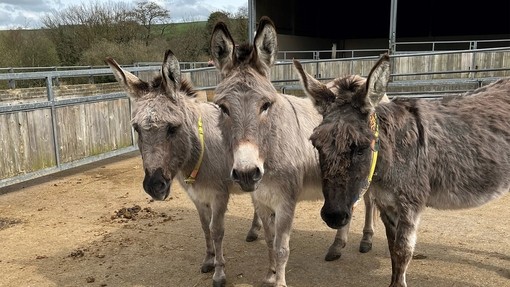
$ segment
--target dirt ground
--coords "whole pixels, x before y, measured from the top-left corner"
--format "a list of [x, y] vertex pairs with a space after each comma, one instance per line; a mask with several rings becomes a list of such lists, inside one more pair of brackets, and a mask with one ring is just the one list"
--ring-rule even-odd
[[[174, 186], [171, 198], [163, 202], [152, 202], [142, 189], [143, 172], [138, 152], [0, 190], [0, 286], [212, 286], [212, 274], [201, 274], [199, 270], [205, 251], [204, 239], [197, 214], [191, 201], [179, 186]], [[510, 194], [479, 208], [459, 211], [436, 211], [428, 208], [422, 218], [415, 255], [407, 274], [408, 286], [510, 286]], [[373, 250], [365, 255], [357, 251], [362, 230], [363, 208], [361, 204], [355, 212], [348, 245], [339, 261], [325, 262], [323, 258], [335, 233], [323, 223], [319, 215], [321, 202], [303, 202], [299, 204], [291, 240], [291, 253], [287, 268], [287, 283], [291, 286], [388, 286], [391, 273], [391, 265], [382, 223], [379, 218], [376, 227]], [[265, 243], [261, 240], [249, 243], [244, 241], [253, 210], [249, 195], [234, 195], [231, 200], [226, 218], [226, 229], [224, 243], [228, 286], [259, 286], [265, 273], [268, 259]]]

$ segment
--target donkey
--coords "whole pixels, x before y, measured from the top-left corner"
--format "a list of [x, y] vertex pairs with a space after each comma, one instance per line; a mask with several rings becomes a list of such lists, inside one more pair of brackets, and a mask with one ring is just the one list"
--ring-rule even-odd
[[510, 78], [503, 78], [494, 83], [465, 94], [433, 100], [397, 98], [388, 103], [381, 103], [380, 99], [385, 94], [390, 75], [390, 57], [385, 53], [373, 67], [366, 81], [354, 75], [335, 79], [334, 85], [327, 87], [306, 73], [298, 61], [294, 62], [304, 89], [324, 118], [310, 137], [319, 154], [325, 202], [321, 210], [321, 217], [331, 228], [341, 228], [349, 222], [352, 207], [356, 199], [370, 182], [369, 178], [373, 175], [373, 195], [385, 227], [392, 266], [391, 286], [406, 286], [406, 271], [413, 254], [420, 215], [426, 206], [441, 209], [457, 209], [477, 207], [508, 193], [510, 186]]
[[[216, 25], [212, 33], [211, 44], [212, 58], [222, 78], [215, 91], [214, 102], [221, 108], [220, 127], [228, 153], [228, 162], [232, 164], [231, 177], [244, 191], [252, 192], [256, 211], [261, 218], [269, 253], [269, 270], [263, 282], [267, 285], [286, 286], [285, 269], [290, 253], [289, 244], [290, 236], [297, 200], [322, 200], [320, 171], [317, 153], [309, 140], [314, 127], [320, 123], [322, 117], [315, 109], [311, 100], [278, 93], [270, 81], [269, 72], [276, 59], [277, 47], [276, 31], [273, 22], [267, 17], [261, 17], [253, 44], [245, 43], [237, 47], [227, 27], [222, 21]], [[360, 252], [367, 252], [371, 249], [373, 232], [373, 213], [375, 209], [368, 192], [364, 198], [366, 209], [365, 225], [360, 246]], [[334, 241], [327, 252], [325, 260], [330, 261], [340, 258], [342, 249], [346, 244], [349, 226], [338, 230]]]
[[[189, 82], [181, 77], [178, 60], [169, 49], [165, 54], [160, 74], [149, 83], [143, 81], [133, 74], [123, 69], [111, 57], [106, 60], [117, 80], [126, 90], [133, 104], [132, 117], [132, 124], [138, 135], [138, 146], [141, 153], [145, 175], [143, 186], [146, 192], [156, 200], [164, 200], [169, 196], [171, 183], [175, 177], [184, 188], [197, 209], [206, 240], [206, 254], [201, 267], [202, 272], [211, 272], [214, 268], [213, 286], [224, 286], [226, 281], [224, 270], [225, 260], [223, 256], [224, 217], [230, 193], [237, 191], [242, 192], [229, 180], [230, 168], [225, 159], [227, 155], [220, 132], [217, 127], [220, 111], [216, 105], [208, 102], [196, 102], [196, 93]], [[255, 212], [246, 240], [251, 241], [256, 240], [262, 223]]]

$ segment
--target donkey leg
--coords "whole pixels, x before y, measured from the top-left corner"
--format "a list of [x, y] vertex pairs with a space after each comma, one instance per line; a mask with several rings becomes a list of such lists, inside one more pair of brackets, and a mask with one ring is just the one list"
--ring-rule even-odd
[[[260, 230], [262, 226], [262, 222], [260, 218], [255, 209], [254, 208], [254, 212], [251, 227], [246, 237], [246, 241], [248, 242], [252, 242], [258, 239], [259, 233]], [[252, 204], [253, 202], [253, 196], [252, 198]]]
[[416, 235], [419, 219], [420, 212], [409, 208], [404, 211], [401, 211], [396, 229], [394, 249], [395, 262], [394, 283], [391, 287], [406, 287], [406, 271], [412, 258], [416, 241]]
[[289, 203], [282, 203], [277, 209], [275, 213], [275, 234], [273, 248], [276, 258], [276, 279], [275, 286], [280, 287], [288, 286], [286, 284], [285, 271], [288, 260], [290, 253], [289, 243], [290, 239], [290, 235], [294, 216], [295, 204]]
[[419, 220], [419, 212], [407, 209], [406, 211], [398, 215], [396, 213], [387, 211], [381, 212], [381, 218], [385, 224], [387, 239], [391, 257], [392, 267], [392, 277], [390, 287], [406, 287], [406, 270], [412, 258], [416, 241], [416, 233]]
[[363, 236], [360, 243], [359, 252], [364, 253], [369, 252], [372, 248], [372, 243], [374, 231], [374, 226], [376, 207], [370, 194], [371, 190], [367, 191], [364, 196], [365, 210], [365, 221], [363, 231]]
[[215, 255], [213, 243], [209, 226], [211, 221], [211, 209], [209, 205], [197, 201], [193, 201], [196, 207], [198, 212], [202, 228], [204, 233], [206, 245], [206, 255], [202, 263], [201, 270], [202, 273], [208, 273], [214, 269], [214, 257]]
[[341, 250], [345, 247], [347, 242], [350, 223], [350, 221], [348, 224], [339, 229], [337, 229], [336, 235], [334, 241], [331, 246], [330, 246], [326, 255], [325, 258], [326, 261], [333, 261], [339, 259], [341, 256]]
[[217, 197], [211, 205], [212, 211], [212, 216], [210, 225], [211, 235], [214, 246], [215, 253], [214, 262], [214, 266], [215, 270], [213, 276], [213, 287], [223, 287], [226, 285], [225, 264], [225, 260], [223, 254], [224, 223], [224, 218], [227, 208], [228, 198], [228, 194], [217, 195]]
[[390, 287], [394, 286], [395, 278], [395, 272], [396, 268], [395, 261], [396, 259], [394, 247], [395, 243], [396, 225], [396, 214], [385, 210], [381, 210], [381, 218], [385, 226], [386, 236], [388, 244], [388, 248], [390, 253], [392, 272]]
[[273, 245], [275, 234], [274, 218], [274, 214], [272, 210], [267, 207], [263, 206], [259, 204], [256, 204], [256, 212], [260, 217], [264, 231], [265, 239], [268, 250], [269, 263], [269, 267], [266, 275], [263, 281], [263, 286], [274, 286], [276, 279], [276, 262], [274, 250]]

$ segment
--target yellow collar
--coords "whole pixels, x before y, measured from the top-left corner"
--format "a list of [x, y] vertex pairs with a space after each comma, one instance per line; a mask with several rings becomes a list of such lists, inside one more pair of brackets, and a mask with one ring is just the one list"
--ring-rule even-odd
[[376, 114], [375, 111], [370, 115], [370, 119], [369, 124], [371, 129], [374, 133], [374, 138], [371, 143], [372, 157], [372, 159], [369, 174], [365, 183], [364, 187], [363, 187], [358, 199], [357, 202], [360, 201], [368, 189], [372, 180], [373, 174], [374, 176], [378, 156], [379, 144], [379, 130], [378, 119]]
[[193, 170], [190, 174], [184, 181], [187, 184], [193, 184], [199, 171], [202, 161], [205, 149], [205, 146], [204, 135], [201, 116], [199, 116], [198, 121], [198, 127], [199, 139], [201, 147], [199, 158]]

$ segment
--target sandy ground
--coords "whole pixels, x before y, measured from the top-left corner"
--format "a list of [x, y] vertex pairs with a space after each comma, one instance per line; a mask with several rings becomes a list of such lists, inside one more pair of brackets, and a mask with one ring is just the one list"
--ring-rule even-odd
[[[212, 286], [211, 274], [201, 274], [199, 270], [205, 251], [204, 241], [197, 214], [192, 203], [179, 186], [174, 186], [171, 198], [163, 202], [154, 202], [144, 193], [141, 185], [143, 174], [138, 152], [119, 157], [11, 187], [3, 188], [0, 193], [0, 286]], [[409, 286], [510, 286], [510, 194], [479, 208], [460, 211], [436, 211], [429, 208], [423, 215], [416, 248], [416, 259], [412, 261], [407, 276]], [[391, 273], [391, 265], [382, 223], [378, 218], [373, 250], [365, 255], [357, 251], [361, 235], [363, 219], [363, 204], [356, 210], [348, 244], [339, 261], [325, 262], [323, 258], [335, 233], [323, 223], [319, 215], [321, 202], [303, 202], [299, 204], [291, 240], [291, 254], [287, 269], [287, 283], [291, 286], [388, 286]], [[228, 286], [259, 286], [267, 267], [267, 252], [263, 239], [249, 243], [244, 241], [250, 223], [253, 209], [248, 195], [234, 195], [231, 200], [226, 218], [225, 251]]]

